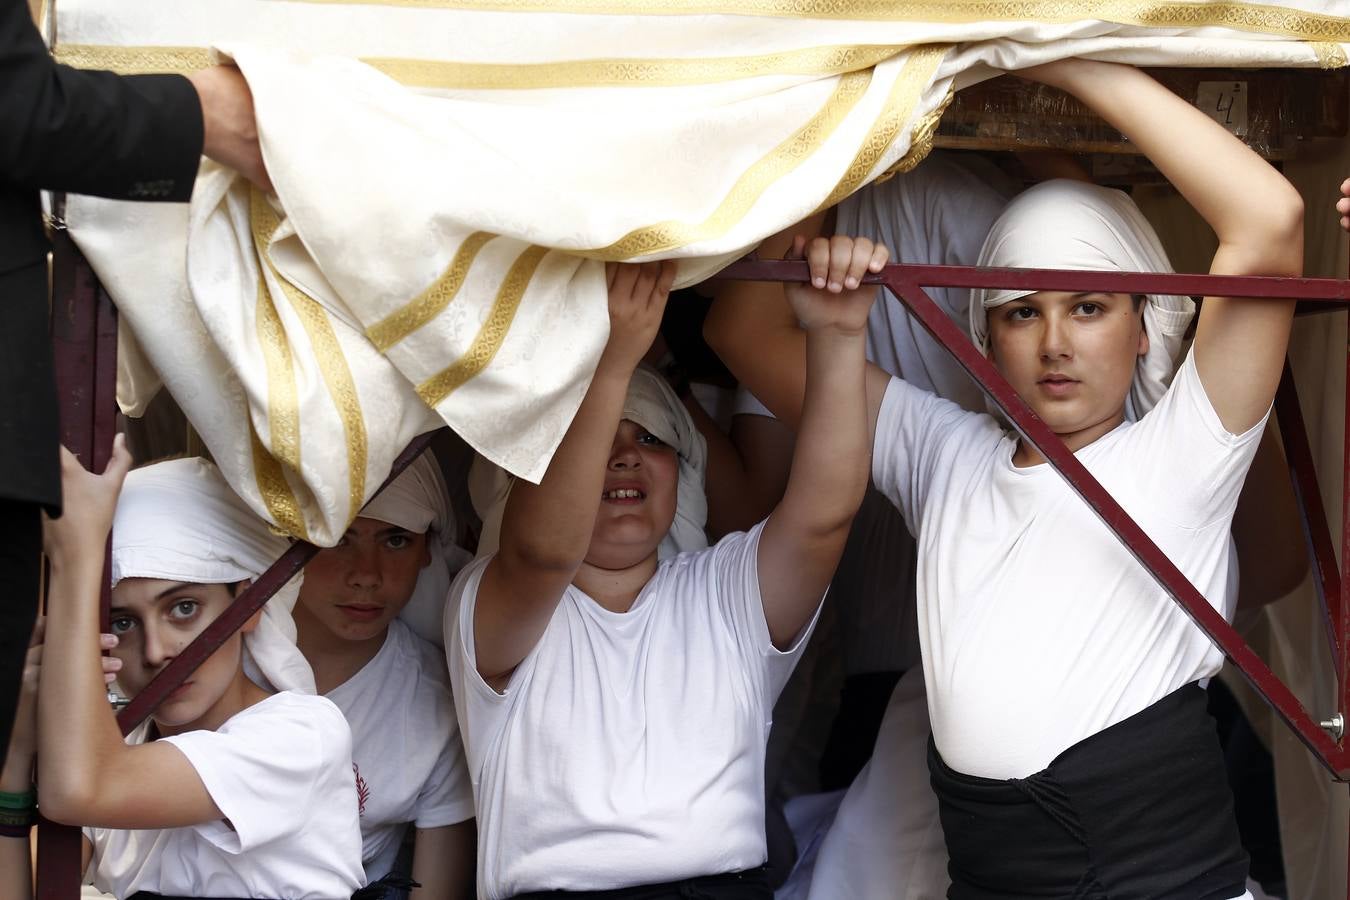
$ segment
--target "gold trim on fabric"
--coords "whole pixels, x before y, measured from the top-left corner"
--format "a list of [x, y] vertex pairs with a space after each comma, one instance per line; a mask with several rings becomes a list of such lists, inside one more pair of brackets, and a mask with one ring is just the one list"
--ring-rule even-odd
[[519, 90], [563, 88], [685, 86], [777, 75], [828, 76], [868, 68], [903, 51], [903, 46], [818, 46], [752, 56], [704, 58], [601, 58], [527, 64], [470, 63], [372, 57], [361, 60], [407, 86], [469, 90]]
[[384, 352], [410, 334], [426, 325], [447, 308], [461, 288], [471, 266], [482, 247], [497, 235], [485, 232], [474, 232], [464, 239], [445, 272], [415, 298], [366, 330], [366, 335], [380, 352]]
[[183, 74], [211, 65], [214, 61], [209, 48], [174, 46], [119, 46], [58, 43], [53, 52], [54, 58], [58, 63], [84, 69], [100, 69], [112, 71], [118, 74]]
[[1285, 35], [1312, 40], [1350, 40], [1350, 18], [1235, 0], [1190, 3], [1183, 0], [916, 0], [294, 0], [321, 5], [368, 5], [483, 12], [532, 12], [585, 15], [725, 15], [834, 20], [888, 20], [959, 24], [983, 21], [1023, 21], [1053, 23], [1092, 20], [1153, 27], [1181, 28], [1220, 27]]
[[299, 317], [310, 339], [318, 366], [343, 426], [349, 472], [349, 521], [355, 517], [364, 504], [365, 481], [368, 456], [368, 437], [356, 385], [336, 335], [322, 306], [282, 276], [270, 259], [267, 250], [280, 222], [276, 212], [262, 195], [254, 188], [250, 204], [254, 239], [258, 254], [278, 281], [286, 298]]
[[611, 245], [591, 250], [577, 251], [580, 255], [611, 261], [625, 260], [684, 246], [724, 234], [737, 224], [770, 186], [809, 159], [832, 134], [867, 92], [873, 77], [872, 69], [840, 75], [835, 89], [817, 113], [796, 131], [749, 167], [736, 181], [718, 206], [702, 222], [690, 223], [671, 220], [633, 230]]
[[297, 390], [290, 347], [285, 338], [283, 326], [270, 296], [261, 268], [264, 262], [258, 249], [257, 236], [258, 220], [254, 210], [258, 201], [256, 197], [250, 201], [250, 212], [255, 238], [255, 254], [259, 267], [255, 327], [266, 370], [268, 385], [267, 414], [272, 447], [270, 451], [262, 442], [250, 418], [249, 424], [255, 479], [264, 503], [277, 525], [293, 537], [308, 540], [308, 533], [302, 510], [285, 475], [285, 466], [298, 473], [300, 465], [300, 428]]
[[248, 425], [255, 479], [261, 496], [271, 516], [285, 535], [307, 541], [309, 537], [303, 515], [295, 496], [285, 477], [281, 464], [262, 442], [250, 418]]
[[836, 186], [817, 211], [832, 207], [865, 184], [877, 163], [893, 144], [902, 127], [907, 123], [923, 91], [927, 88], [950, 45], [916, 46], [897, 77], [882, 112], [863, 141], [855, 157]]
[[[828, 76], [868, 68], [903, 51], [903, 46], [871, 45], [843, 45], [801, 48], [774, 53], [740, 57], [633, 59], [616, 58], [588, 59], [529, 64], [476, 63], [384, 57], [361, 57], [362, 61], [406, 86], [466, 90], [522, 90], [563, 88], [685, 86], [777, 75]], [[54, 53], [58, 62], [80, 68], [106, 69], [121, 74], [146, 74], [185, 73], [213, 64], [209, 48], [178, 46], [127, 46], [60, 44]]]
[[1335, 69], [1350, 65], [1350, 60], [1340, 44], [1332, 42], [1311, 42], [1310, 46], [1317, 57], [1321, 68], [1326, 69]]
[[430, 406], [435, 407], [454, 391], [483, 371], [495, 356], [503, 343], [535, 271], [548, 252], [548, 247], [530, 246], [513, 263], [501, 285], [486, 319], [466, 352], [449, 366], [416, 387], [418, 395]]
[[910, 172], [929, 155], [933, 148], [937, 129], [943, 114], [955, 97], [955, 88], [953, 84], [938, 106], [920, 118], [912, 130], [910, 147], [904, 156], [881, 175], [873, 180], [872, 184], [880, 184], [899, 174]]

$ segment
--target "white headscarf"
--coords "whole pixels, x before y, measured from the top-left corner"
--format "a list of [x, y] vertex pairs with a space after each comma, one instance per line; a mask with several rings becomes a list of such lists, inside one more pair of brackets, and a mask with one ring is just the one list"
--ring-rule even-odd
[[430, 563], [420, 571], [411, 599], [399, 615], [420, 637], [439, 646], [443, 643], [442, 625], [446, 597], [452, 577], [470, 558], [469, 554], [455, 543], [457, 529], [446, 486], [434, 454], [429, 450], [424, 452], [378, 495], [369, 501], [358, 515], [391, 524], [414, 533], [427, 534]]
[[[1156, 233], [1129, 196], [1120, 191], [1072, 180], [1052, 180], [1029, 188], [1012, 201], [992, 227], [979, 257], [979, 266], [1155, 272], [1164, 273], [1173, 271]], [[1138, 361], [1133, 384], [1126, 401], [1126, 419], [1136, 420], [1153, 408], [1169, 386], [1185, 332], [1195, 312], [1191, 298], [1150, 294], [1142, 317], [1150, 348]], [[970, 305], [970, 331], [975, 344], [986, 354], [989, 348], [988, 309], [1035, 292], [1027, 290], [974, 289]]]
[[[706, 548], [707, 499], [705, 489], [706, 443], [683, 404], [659, 373], [645, 364], [636, 369], [630, 383], [621, 418], [634, 422], [677, 451], [679, 462], [677, 495], [675, 516], [670, 529], [658, 547], [658, 558], [665, 559], [683, 552]], [[469, 480], [470, 497], [483, 523], [478, 550], [479, 557], [496, 552], [499, 545], [501, 521], [513, 480], [504, 470], [476, 456]]]
[[[289, 541], [276, 535], [237, 497], [213, 464], [200, 458], [169, 460], [129, 472], [114, 514], [111, 565], [113, 586], [125, 578], [138, 577], [204, 584], [230, 584], [257, 578], [289, 548]], [[244, 666], [249, 677], [263, 686], [309, 694], [316, 693], [312, 671], [295, 645], [296, 631], [292, 615], [302, 578], [298, 573], [269, 600], [257, 627], [244, 636]]]

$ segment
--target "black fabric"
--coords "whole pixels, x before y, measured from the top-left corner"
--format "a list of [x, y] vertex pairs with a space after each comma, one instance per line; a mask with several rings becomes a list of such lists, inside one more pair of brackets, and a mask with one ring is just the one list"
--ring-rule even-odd
[[183, 76], [171, 75], [120, 77], [111, 73], [80, 71], [53, 63], [33, 23], [26, 0], [0, 0], [0, 498], [39, 502], [58, 513], [60, 496], [55, 446], [57, 438], [47, 321], [45, 259], [49, 248], [42, 228], [38, 190], [44, 189], [128, 199], [183, 201], [189, 199], [202, 148], [203, 122], [196, 90]]
[[1237, 825], [1243, 846], [1251, 858], [1250, 877], [1272, 896], [1288, 896], [1279, 823], [1273, 758], [1249, 722], [1236, 698], [1220, 679], [1215, 679], [1207, 686], [1208, 710], [1216, 721], [1230, 788], [1233, 793]]
[[1213, 720], [1207, 715], [1205, 690], [1190, 684], [1148, 708], [1064, 751], [1044, 770], [1025, 778], [1002, 781], [961, 774], [946, 767], [930, 738], [929, 766], [949, 855], [950, 900], [1005, 900], [1009, 898], [1072, 898], [1076, 900], [1229, 900], [1244, 893], [1249, 861], [1242, 848]]
[[883, 719], [895, 686], [903, 674], [902, 670], [853, 674], [846, 677], [841, 690], [839, 707], [819, 763], [820, 790], [827, 792], [847, 788], [871, 758]]
[[511, 900], [771, 900], [773, 893], [769, 885], [765, 869], [760, 867], [752, 870], [698, 877], [681, 881], [657, 883], [617, 889], [593, 891], [542, 891], [517, 894]]
[[42, 544], [40, 510], [37, 505], [0, 500], [0, 769], [7, 753], [29, 640], [37, 613], [41, 578], [41, 550]]
[[60, 508], [59, 441], [59, 410], [54, 379], [46, 297], [47, 274], [46, 260], [0, 275], [0, 499], [42, 505], [57, 514]]
[[412, 889], [421, 887], [420, 883], [403, 876], [391, 873], [354, 892], [349, 900], [402, 900], [410, 895]]

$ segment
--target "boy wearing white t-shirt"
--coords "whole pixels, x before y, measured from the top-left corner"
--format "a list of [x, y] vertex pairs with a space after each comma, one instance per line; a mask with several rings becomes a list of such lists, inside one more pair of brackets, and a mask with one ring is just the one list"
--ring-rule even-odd
[[341, 709], [351, 727], [363, 842], [362, 859], [368, 881], [399, 874], [395, 864], [409, 824], [414, 828], [411, 878], [418, 886], [411, 895], [418, 900], [449, 900], [473, 896], [474, 848], [473, 798], [442, 653], [399, 618], [423, 579], [438, 585], [441, 600], [448, 576], [440, 541], [453, 538], [448, 496], [435, 459], [429, 451], [413, 462], [364, 509], [335, 547], [321, 550], [307, 566], [295, 613], [298, 646], [314, 671], [317, 690]]
[[674, 271], [671, 263], [610, 267], [610, 337], [582, 404], [539, 486], [517, 481], [505, 504], [498, 551], [466, 568], [452, 589], [446, 646], [476, 796], [480, 828], [479, 893], [486, 898], [550, 896], [769, 898], [764, 878], [764, 750], [774, 700], [803, 645], [865, 486], [864, 332], [871, 292], [842, 288], [883, 265], [886, 252], [867, 241], [840, 238], [811, 245], [811, 260], [829, 290], [800, 288], [791, 294], [797, 315], [807, 325], [810, 387], [789, 485], [782, 501], [764, 523], [704, 549], [658, 561], [658, 548], [676, 518], [678, 454], [630, 406], [630, 379], [656, 332]]
[[[988, 415], [972, 413], [872, 368], [866, 375], [875, 484], [905, 515], [918, 540], [918, 600], [924, 667], [933, 731], [929, 762], [950, 858], [951, 898], [971, 900], [1036, 896], [1227, 900], [1244, 896], [1247, 861], [1239, 842], [1214, 728], [1196, 682], [1217, 672], [1223, 657], [1031, 446]], [[1213, 604], [1222, 605], [1228, 587], [1231, 517], [1282, 370], [1294, 303], [1205, 298], [1193, 347], [1168, 388], [1172, 361], [1155, 340], [1181, 311], [1163, 298], [1097, 293], [986, 291], [971, 298], [972, 332], [983, 349], [1032, 410], [1054, 430]], [[1207, 117], [1135, 69], [1068, 59], [1022, 73], [1076, 95], [1133, 141], [1201, 213], [1220, 238], [1213, 274], [1293, 275], [1302, 267], [1302, 204], [1292, 188], [1267, 164]], [[1011, 203], [984, 243], [980, 265], [1167, 271], [1156, 237], [1124, 194], [1062, 180], [1036, 186]], [[709, 320], [709, 339], [757, 397], [790, 422], [800, 405], [800, 351], [789, 312], [764, 315], [763, 293], [747, 289], [725, 295]]]
[[[236, 497], [211, 463], [189, 458], [149, 466], [127, 475], [131, 459], [119, 435], [105, 475], [93, 476], [62, 450], [64, 516], [46, 524], [46, 550], [53, 566], [44, 645], [30, 650], [24, 701], [0, 784], [0, 895], [18, 900], [32, 897], [27, 824], [16, 820], [16, 798], [29, 797], [35, 749], [41, 772], [40, 809], [50, 820], [85, 826], [84, 865], [96, 887], [117, 897], [192, 897], [324, 900], [349, 897], [365, 883], [357, 858], [360, 844], [350, 731], [337, 707], [314, 694], [307, 670], [286, 631], [294, 592], [288, 585], [159, 704], [146, 723], [124, 743], [106, 698], [100, 674], [99, 601], [105, 542], [117, 507], [111, 564], [113, 584], [110, 639], [119, 685], [133, 697], [223, 611], [286, 547]], [[273, 693], [251, 680], [245, 662], [279, 691]]]

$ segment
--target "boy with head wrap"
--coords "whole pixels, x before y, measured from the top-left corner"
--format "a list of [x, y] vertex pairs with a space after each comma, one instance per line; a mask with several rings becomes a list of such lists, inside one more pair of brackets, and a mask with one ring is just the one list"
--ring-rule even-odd
[[[1246, 870], [1214, 731], [1196, 682], [1216, 672], [1223, 658], [1031, 446], [987, 415], [972, 413], [871, 368], [867, 380], [875, 484], [904, 514], [919, 542], [918, 599], [925, 677], [933, 728], [928, 758], [949, 854], [952, 898], [1052, 896], [1226, 900], [1244, 895]], [[1020, 296], [993, 291], [971, 306], [976, 339], [1014, 388], [1214, 604], [1223, 604], [1231, 575], [1229, 530], [1238, 494], [1279, 381], [1294, 304], [1206, 297], [1194, 345], [1169, 388], [1159, 325], [1186, 310], [1127, 295], [1044, 291]], [[1133, 141], [1207, 220], [1220, 238], [1213, 273], [1287, 275], [1301, 271], [1302, 204], [1287, 182], [1221, 127], [1135, 69], [1069, 59], [1023, 73], [1077, 96]], [[1167, 267], [1147, 227], [1122, 194], [1056, 181], [1027, 192], [993, 228], [981, 264], [1132, 269]], [[787, 316], [750, 320], [748, 309], [762, 298], [747, 290], [724, 297], [709, 326], [710, 339], [744, 383], [779, 416], [794, 419], [800, 402], [800, 349]]]
[[[498, 550], [466, 567], [452, 587], [445, 643], [480, 822], [479, 894], [489, 899], [549, 896], [769, 898], [764, 876], [764, 749], [774, 700], [801, 652], [865, 486], [864, 331], [871, 291], [798, 289], [791, 298], [810, 335], [811, 388], [788, 490], [766, 522], [708, 548], [662, 557], [665, 541], [700, 545], [703, 505], [698, 482], [703, 448], [675, 397], [645, 369], [634, 374], [656, 331], [674, 273], [672, 263], [609, 268], [611, 334], [586, 396], [539, 486], [516, 481], [503, 507]], [[881, 267], [886, 250], [862, 241], [837, 241], [827, 261], [856, 279]]]
[[448, 495], [437, 461], [429, 451], [420, 456], [364, 508], [335, 547], [321, 550], [307, 566], [295, 611], [299, 647], [312, 667], [318, 692], [339, 706], [351, 726], [363, 842], [362, 861], [371, 881], [391, 875], [409, 824], [415, 828], [411, 875], [423, 900], [470, 897], [473, 889], [473, 799], [441, 652], [417, 633], [419, 625], [439, 640], [442, 612], [450, 578], [449, 559], [459, 565], [464, 552], [453, 544], [455, 530]]
[[[99, 586], [103, 577], [103, 547], [113, 521], [111, 630], [118, 636], [119, 683], [133, 697], [285, 550], [285, 541], [272, 535], [234, 494], [210, 462], [184, 458], [127, 473], [131, 460], [119, 436], [106, 474], [93, 477], [63, 450], [64, 517], [48, 523], [46, 544], [53, 571], [40, 683], [19, 727], [26, 762], [12, 755], [0, 777], [0, 798], [9, 800], [28, 785], [34, 747], [42, 774], [41, 807], [44, 817], [85, 828], [84, 859], [98, 888], [116, 896], [215, 897], [329, 900], [350, 895], [365, 883], [357, 858], [360, 842], [350, 731], [337, 707], [314, 694], [308, 668], [295, 649], [289, 609], [296, 597], [293, 583], [229, 639], [155, 709], [147, 722], [124, 743], [98, 679]], [[0, 842], [4, 897], [31, 897], [26, 828], [8, 826]]]

